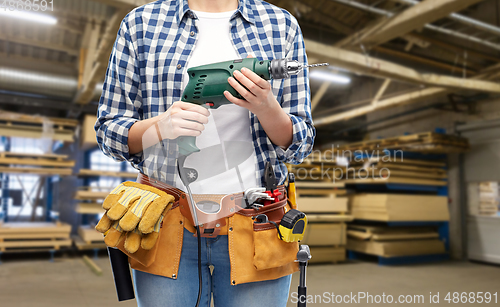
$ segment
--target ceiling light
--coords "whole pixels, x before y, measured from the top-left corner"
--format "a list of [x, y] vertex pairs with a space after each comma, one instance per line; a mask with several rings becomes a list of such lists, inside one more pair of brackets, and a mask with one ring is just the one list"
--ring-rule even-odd
[[343, 84], [349, 84], [351, 81], [351, 79], [345, 76], [340, 75], [332, 73], [327, 71], [321, 70], [315, 70], [310, 73], [311, 78], [325, 81], [329, 81], [334, 83]]
[[0, 8], [0, 15], [10, 17], [27, 20], [42, 23], [53, 25], [57, 23], [57, 19], [54, 17], [48, 15], [30, 12], [13, 10], [15, 11], [5, 10], [1, 10]]

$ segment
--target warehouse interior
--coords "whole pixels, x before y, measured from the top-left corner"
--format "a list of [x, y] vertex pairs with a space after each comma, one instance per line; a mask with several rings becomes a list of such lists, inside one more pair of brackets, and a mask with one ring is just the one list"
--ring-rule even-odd
[[[294, 173], [298, 208], [308, 216], [308, 224], [302, 243], [309, 245], [312, 256], [307, 267], [308, 305], [350, 303], [337, 296], [368, 293], [375, 297], [352, 302], [361, 306], [388, 305], [392, 302], [376, 302], [384, 294], [403, 299], [400, 303], [445, 305], [451, 303], [497, 303], [500, 284], [500, 195], [500, 0], [269, 0], [268, 2], [285, 9], [297, 19], [303, 33], [309, 64], [327, 62], [329, 67], [310, 68], [311, 109], [316, 133], [313, 152], [299, 165], [286, 164], [288, 171]], [[138, 171], [127, 162], [115, 162], [98, 149], [94, 127], [105, 74], [118, 29], [125, 15], [149, 0], [49, 0], [36, 12], [8, 6], [22, 1], [0, 1], [0, 301], [3, 306], [135, 306], [135, 301], [118, 302], [103, 236], [93, 228], [104, 213], [102, 202], [116, 185], [137, 178]], [[288, 306], [297, 306], [296, 294], [300, 276], [297, 271], [293, 275]]]

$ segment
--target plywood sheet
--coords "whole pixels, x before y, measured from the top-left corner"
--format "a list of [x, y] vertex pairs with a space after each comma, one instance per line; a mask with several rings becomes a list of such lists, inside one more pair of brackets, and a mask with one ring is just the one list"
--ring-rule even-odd
[[341, 245], [345, 245], [347, 236], [346, 235], [346, 223], [309, 223], [306, 229], [303, 240], [302, 239], [301, 244], [306, 244], [310, 246], [324, 246]]
[[351, 239], [347, 241], [346, 249], [367, 254], [386, 257], [405, 256], [417, 255], [434, 254], [441, 254], [446, 252], [444, 244], [442, 241], [436, 239], [422, 240], [394, 241], [385, 242], [369, 241]]
[[325, 213], [348, 212], [348, 197], [297, 197], [297, 203], [298, 209], [306, 213]]

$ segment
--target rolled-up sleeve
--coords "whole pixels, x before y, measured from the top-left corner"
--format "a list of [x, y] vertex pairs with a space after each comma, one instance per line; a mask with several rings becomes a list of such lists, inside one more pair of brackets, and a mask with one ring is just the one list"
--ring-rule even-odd
[[[312, 151], [316, 131], [313, 125], [311, 113], [310, 88], [307, 69], [305, 69], [297, 75], [284, 80], [282, 101], [281, 102], [282, 109], [289, 115], [293, 125], [293, 136], [291, 145], [287, 148], [280, 147], [275, 145], [278, 160], [285, 163], [296, 164], [300, 164]], [[303, 37], [300, 29], [297, 24], [296, 33], [291, 43], [291, 47], [287, 52], [286, 58], [292, 60], [296, 60], [307, 65], [307, 59]]]
[[129, 152], [128, 141], [129, 129], [135, 122], [141, 119], [138, 111], [141, 107], [142, 101], [140, 90], [140, 84], [139, 63], [133, 38], [126, 24], [125, 20], [121, 24], [109, 61], [102, 93], [99, 104], [97, 119], [95, 126], [97, 142], [104, 154], [118, 161], [128, 161], [138, 164], [142, 158], [142, 153], [131, 155]]

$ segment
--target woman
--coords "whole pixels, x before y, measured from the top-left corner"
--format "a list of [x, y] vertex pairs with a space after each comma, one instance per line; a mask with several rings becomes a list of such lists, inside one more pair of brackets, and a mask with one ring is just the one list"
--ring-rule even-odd
[[[180, 136], [197, 136], [197, 146], [202, 150], [188, 157], [185, 166], [199, 171], [199, 179], [190, 185], [194, 194], [222, 194], [239, 193], [249, 188], [263, 186], [265, 164], [270, 160], [279, 184], [285, 182], [287, 171], [284, 162], [298, 164], [311, 152], [315, 133], [310, 113], [310, 93], [306, 70], [286, 80], [265, 81], [249, 70], [236, 71], [227, 81], [245, 100], [238, 99], [226, 91], [224, 95], [231, 104], [210, 111], [201, 106], [179, 101], [188, 79], [186, 72], [189, 67], [254, 56], [261, 60], [285, 58], [307, 63], [303, 38], [297, 22], [289, 13], [268, 3], [257, 0], [173, 0], [154, 2], [136, 9], [127, 15], [123, 21], [111, 55], [99, 108], [96, 129], [99, 146], [105, 154], [119, 161], [128, 160], [146, 176], [186, 191], [176, 170], [177, 147], [175, 140]], [[209, 306], [212, 291], [215, 306], [286, 306], [292, 273], [296, 268], [291, 262], [264, 270], [256, 270], [251, 264], [239, 264], [231, 246], [231, 238], [226, 234], [233, 229], [227, 225], [216, 238], [202, 238], [203, 286], [201, 306]], [[131, 260], [138, 303], [141, 306], [195, 306], [198, 287], [196, 240], [193, 225], [181, 219], [183, 226], [181, 260], [168, 256], [159, 259], [158, 254], [151, 267]], [[176, 213], [172, 210], [164, 216], [167, 221]], [[173, 272], [167, 269], [171, 263], [175, 263]], [[157, 250], [168, 248], [160, 245]]]

